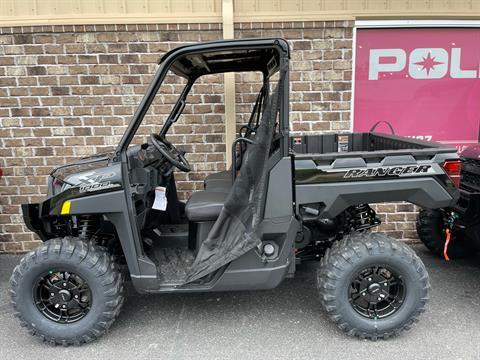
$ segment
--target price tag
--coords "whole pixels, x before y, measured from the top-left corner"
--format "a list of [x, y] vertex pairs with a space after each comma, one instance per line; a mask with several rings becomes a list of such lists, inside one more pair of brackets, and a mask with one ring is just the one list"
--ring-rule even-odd
[[155, 190], [155, 199], [152, 208], [156, 210], [165, 211], [167, 207], [166, 188], [164, 187], [156, 187]]
[[349, 139], [348, 135], [339, 135], [337, 136], [338, 144], [338, 152], [348, 152], [349, 144]]

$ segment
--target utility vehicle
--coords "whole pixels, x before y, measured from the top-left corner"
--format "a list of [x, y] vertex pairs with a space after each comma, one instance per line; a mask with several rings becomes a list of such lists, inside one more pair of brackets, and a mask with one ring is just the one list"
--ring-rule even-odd
[[461, 163], [453, 163], [449, 165], [456, 174], [454, 178], [460, 188], [460, 197], [456, 203], [449, 207], [440, 209], [422, 209], [419, 213], [417, 219], [417, 232], [421, 240], [427, 248], [435, 254], [450, 259], [468, 257], [480, 251], [480, 145], [473, 145], [464, 150], [461, 155]]
[[[118, 315], [124, 300], [122, 273], [119, 268], [123, 263], [134, 287], [141, 293], [160, 293], [271, 289], [295, 274], [296, 267], [305, 261], [319, 261], [318, 286], [320, 301], [331, 319], [348, 334], [369, 339], [387, 338], [411, 327], [425, 309], [429, 286], [428, 275], [421, 261], [408, 246], [381, 233], [368, 231], [380, 223], [369, 204], [388, 201], [407, 201], [428, 208], [447, 207], [455, 201], [458, 192], [443, 166], [446, 161], [459, 159], [454, 149], [437, 144], [374, 133], [360, 133], [289, 136], [289, 47], [284, 39], [227, 40], [179, 47], [165, 54], [149, 87], [115, 151], [111, 154], [92, 157], [54, 170], [49, 179], [47, 201], [23, 205], [25, 223], [45, 242], [38, 249], [24, 256], [11, 277], [11, 296], [16, 315], [31, 332], [52, 343], [67, 345], [88, 342], [104, 334]], [[205, 179], [203, 191], [194, 192], [185, 204], [178, 200], [173, 169], [186, 172], [191, 170], [186, 154], [169, 141], [169, 132], [182, 112], [190, 89], [197, 79], [207, 74], [261, 71], [263, 79], [249, 122], [243, 126], [231, 149], [233, 162], [231, 170], [212, 174]], [[168, 70], [187, 81], [160, 132], [151, 134], [148, 142], [135, 146], [132, 141]]]

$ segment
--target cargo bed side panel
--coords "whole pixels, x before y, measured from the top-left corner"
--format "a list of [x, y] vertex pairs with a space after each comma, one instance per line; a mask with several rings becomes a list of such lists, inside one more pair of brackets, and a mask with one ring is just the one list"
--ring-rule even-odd
[[322, 210], [319, 216], [323, 218], [330, 218], [334, 217], [350, 206], [361, 204], [368, 204], [393, 201], [406, 201], [427, 208], [435, 208], [446, 207], [452, 204], [453, 196], [432, 177], [427, 177], [423, 178], [416, 178], [397, 180], [376, 180], [357, 182], [351, 182], [316, 184], [304, 184], [296, 186], [296, 192], [297, 208], [305, 204], [318, 203], [322, 203]]

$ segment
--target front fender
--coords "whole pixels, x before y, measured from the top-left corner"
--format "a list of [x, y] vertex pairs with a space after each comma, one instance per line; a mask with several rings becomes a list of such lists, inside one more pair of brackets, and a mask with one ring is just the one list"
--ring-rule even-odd
[[[86, 215], [98, 214], [105, 217], [115, 226], [123, 251], [131, 276], [136, 277], [144, 275], [151, 275], [156, 269], [155, 265], [145, 266], [140, 270], [139, 259], [143, 258], [143, 252], [139, 237], [136, 233], [135, 228], [135, 224], [130, 223], [124, 190], [113, 191], [100, 193], [90, 193], [76, 197], [69, 197], [75, 194], [75, 188], [71, 188], [58, 195], [46, 200], [39, 204], [26, 204], [22, 205], [25, 222], [28, 228], [38, 234], [44, 241], [49, 239], [45, 235], [48, 229], [44, 229], [49, 223], [49, 219], [65, 216]], [[65, 212], [64, 204], [68, 202], [68, 213]]]

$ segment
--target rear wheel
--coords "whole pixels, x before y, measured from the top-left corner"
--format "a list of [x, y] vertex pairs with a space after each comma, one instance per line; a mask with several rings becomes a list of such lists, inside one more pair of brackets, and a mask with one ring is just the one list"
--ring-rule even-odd
[[341, 240], [326, 252], [319, 269], [317, 279], [321, 302], [329, 317], [344, 331], [350, 335], [373, 340], [395, 336], [412, 326], [423, 312], [428, 301], [428, 293], [429, 285], [427, 272], [422, 262], [408, 246], [383, 234], [377, 233], [353, 233]]
[[68, 236], [67, 238], [50, 240], [41, 245], [36, 251], [28, 253], [14, 270], [10, 280], [11, 301], [15, 311], [15, 315], [20, 319], [21, 325], [27, 327], [31, 334], [35, 335], [52, 344], [77, 345], [95, 340], [106, 332], [118, 315], [123, 303], [123, 279], [111, 255], [104, 249]]
[[[423, 209], [418, 213], [416, 224], [417, 234], [424, 245], [433, 253], [439, 256], [443, 257], [445, 243], [446, 239], [445, 230], [446, 226], [443, 214], [440, 210]], [[464, 258], [470, 256], [474, 253], [472, 245], [465, 236], [459, 236], [459, 234], [454, 231], [452, 233], [447, 252], [449, 258], [454, 259]]]

